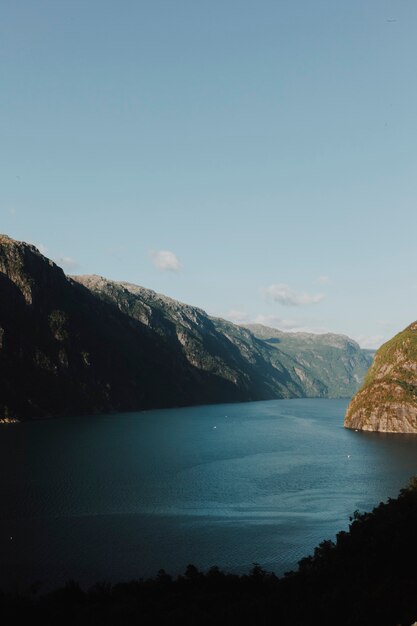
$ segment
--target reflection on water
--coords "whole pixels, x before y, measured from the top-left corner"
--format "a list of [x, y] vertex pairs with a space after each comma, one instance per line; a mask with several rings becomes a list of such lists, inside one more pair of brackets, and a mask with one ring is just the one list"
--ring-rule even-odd
[[395, 496], [417, 470], [417, 436], [346, 431], [342, 426], [347, 400], [304, 399], [207, 406], [83, 418], [69, 418], [3, 427], [0, 432], [0, 557], [3, 564], [0, 585], [42, 581], [45, 589], [73, 577], [86, 584], [105, 579], [113, 580], [152, 575], [162, 567], [175, 574], [191, 562], [203, 568], [216, 564], [228, 570], [247, 571], [255, 561], [279, 573], [288, 570], [325, 538], [332, 538], [339, 529], [346, 529], [353, 510], [368, 510], [389, 496]]

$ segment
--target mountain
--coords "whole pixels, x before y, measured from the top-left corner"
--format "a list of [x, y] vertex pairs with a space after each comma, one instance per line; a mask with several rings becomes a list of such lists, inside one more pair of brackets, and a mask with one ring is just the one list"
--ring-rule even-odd
[[276, 350], [276, 358], [294, 374], [298, 379], [303, 388], [304, 396], [336, 397], [350, 397], [355, 393], [364, 377], [372, 361], [372, 353], [361, 349], [359, 345], [347, 336], [329, 333], [323, 334], [316, 334], [301, 332], [284, 332], [258, 324], [244, 326], [257, 337]]
[[387, 342], [378, 350], [362, 387], [349, 404], [345, 419], [345, 427], [359, 430], [389, 432], [417, 433], [417, 322], [415, 322]]
[[[354, 363], [362, 355], [357, 344], [339, 336], [332, 336], [336, 351], [329, 361], [321, 354], [324, 376], [320, 378], [320, 369], [309, 362], [310, 348], [306, 346], [303, 358], [296, 357], [275, 341], [267, 328], [268, 341], [247, 329], [208, 315], [200, 309], [176, 301], [139, 286], [95, 276], [67, 276], [55, 263], [44, 256], [33, 246], [1, 235], [0, 243], [0, 420], [131, 410], [210, 403], [313, 396], [345, 395], [350, 394], [349, 377], [336, 372], [335, 364], [340, 360]], [[330, 385], [328, 372], [333, 368], [338, 382]], [[360, 367], [353, 375], [361, 376]]]
[[[201, 309], [180, 302], [146, 288], [125, 282], [112, 281], [97, 275], [73, 276], [72, 280], [86, 288], [100, 301], [117, 309], [130, 319], [143, 325], [175, 355], [176, 367], [181, 379], [187, 374], [187, 370], [191, 367], [201, 374], [204, 384], [207, 376], [213, 376], [228, 383], [227, 392], [220, 401], [230, 401], [229, 393], [233, 386], [242, 399], [264, 399], [282, 397], [298, 397], [302, 391], [287, 369], [273, 359], [273, 351], [249, 331], [222, 319], [211, 317]], [[201, 388], [198, 393], [204, 401], [210, 401], [205, 390]]]
[[[74, 280], [33, 246], [2, 236], [0, 245], [0, 416], [24, 418], [150, 408], [202, 403], [252, 400], [296, 395], [297, 389], [292, 387], [290, 378], [284, 369], [279, 370], [269, 362], [261, 344], [248, 331], [237, 329], [225, 323], [224, 332], [201, 310], [174, 302], [145, 290], [147, 297], [142, 306], [138, 297], [141, 289], [95, 278]], [[100, 298], [93, 288], [104, 284], [108, 285], [107, 294], [100, 290]]]

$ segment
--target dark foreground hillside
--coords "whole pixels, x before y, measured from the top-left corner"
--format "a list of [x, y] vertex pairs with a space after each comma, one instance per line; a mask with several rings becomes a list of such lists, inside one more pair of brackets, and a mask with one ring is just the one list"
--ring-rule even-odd
[[190, 565], [185, 574], [174, 580], [162, 570], [154, 580], [136, 581], [112, 585], [101, 583], [87, 591], [83, 590], [74, 582], [45, 596], [39, 595], [35, 587], [20, 595], [0, 594], [0, 618], [3, 624], [83, 625], [172, 624], [197, 625], [242, 624], [300, 626], [326, 625], [349, 626], [410, 626], [417, 618], [417, 479], [401, 492], [399, 497], [380, 504], [372, 513], [354, 514], [349, 532], [339, 532], [335, 543], [326, 540], [316, 548], [314, 555], [300, 561], [298, 570], [280, 579], [256, 566], [248, 575], [241, 576], [226, 574], [214, 568], [203, 574]]

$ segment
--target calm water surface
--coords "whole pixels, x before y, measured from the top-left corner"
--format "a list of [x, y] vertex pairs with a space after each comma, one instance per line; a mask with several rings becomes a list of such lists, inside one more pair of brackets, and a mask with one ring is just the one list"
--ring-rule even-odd
[[204, 569], [216, 564], [229, 571], [246, 572], [255, 562], [280, 574], [294, 567], [299, 559], [311, 552], [318, 543], [347, 528], [353, 510], [368, 510], [400, 489], [417, 470], [417, 436], [373, 434], [347, 431], [342, 426], [347, 400], [304, 399], [208, 406], [80, 418], [71, 418], [5, 426], [0, 431], [0, 586], [23, 586], [41, 580], [44, 590], [73, 578], [87, 586], [98, 580], [121, 580], [153, 575], [162, 567], [173, 574], [181, 572], [191, 562]]

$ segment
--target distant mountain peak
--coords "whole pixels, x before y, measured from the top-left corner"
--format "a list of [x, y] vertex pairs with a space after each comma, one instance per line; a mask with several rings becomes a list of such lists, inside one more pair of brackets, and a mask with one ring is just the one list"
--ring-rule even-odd
[[42, 286], [47, 287], [51, 287], [52, 282], [65, 280], [65, 275], [62, 269], [56, 265], [53, 261], [41, 254], [37, 247], [31, 244], [13, 239], [5, 235], [0, 235], [0, 271], [19, 288], [27, 304], [32, 304], [34, 299]]

